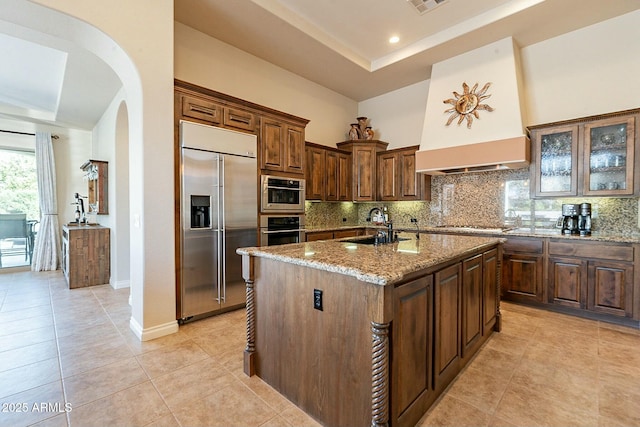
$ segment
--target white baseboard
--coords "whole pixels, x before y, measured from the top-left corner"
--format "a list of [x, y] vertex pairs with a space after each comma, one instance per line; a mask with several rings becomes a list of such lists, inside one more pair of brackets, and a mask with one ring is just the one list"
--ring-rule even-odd
[[157, 338], [175, 333], [177, 333], [179, 329], [178, 323], [176, 320], [160, 325], [145, 329], [144, 330], [132, 316], [130, 319], [130, 328], [138, 338], [142, 341], [148, 341]]
[[113, 289], [117, 289], [128, 288], [130, 287], [130, 281], [128, 280], [120, 280], [122, 281], [117, 281], [110, 284]]

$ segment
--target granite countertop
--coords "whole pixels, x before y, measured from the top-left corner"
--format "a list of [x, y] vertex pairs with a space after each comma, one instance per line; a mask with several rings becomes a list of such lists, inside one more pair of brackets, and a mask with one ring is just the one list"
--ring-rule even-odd
[[416, 239], [414, 234], [400, 233], [399, 237], [406, 239], [395, 243], [378, 245], [358, 244], [346, 241], [355, 238], [311, 242], [263, 247], [238, 248], [236, 253], [272, 259], [299, 265], [353, 276], [362, 281], [380, 285], [386, 285], [400, 282], [407, 274], [437, 266], [454, 258], [470, 254], [505, 240], [496, 237], [484, 236], [459, 236], [447, 234], [421, 234], [420, 239]]
[[327, 231], [346, 230], [362, 228], [366, 228], [369, 226], [355, 225], [342, 225], [338, 226], [305, 226], [305, 232], [323, 232]]
[[448, 227], [425, 227], [420, 229], [420, 233], [436, 233], [459, 234], [473, 234], [495, 236], [505, 237], [506, 238], [515, 236], [522, 237], [536, 237], [541, 238], [545, 237], [585, 241], [596, 241], [626, 243], [640, 243], [640, 233], [630, 233], [624, 234], [618, 233], [594, 232], [589, 236], [567, 235], [562, 234], [560, 229], [524, 228], [517, 228], [502, 232], [496, 229], [476, 228]]

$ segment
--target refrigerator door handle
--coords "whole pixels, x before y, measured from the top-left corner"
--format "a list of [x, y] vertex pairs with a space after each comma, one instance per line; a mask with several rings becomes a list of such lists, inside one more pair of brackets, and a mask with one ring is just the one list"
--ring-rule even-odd
[[221, 155], [218, 153], [215, 157], [216, 162], [217, 180], [217, 210], [216, 214], [217, 228], [217, 233], [216, 237], [218, 250], [216, 264], [217, 299], [218, 304], [222, 302], [221, 297], [221, 288], [220, 279], [222, 270], [224, 266], [221, 263], [221, 237], [222, 233], [221, 224], [221, 204], [223, 203], [220, 197], [221, 195], [221, 180], [220, 182], [221, 173], [220, 169], [221, 165]]
[[[218, 263], [222, 271], [221, 277], [218, 283], [219, 288], [218, 293], [220, 298], [220, 302], [224, 303], [226, 299], [226, 231], [225, 227], [226, 223], [226, 219], [224, 215], [225, 209], [225, 193], [224, 189], [225, 181], [225, 168], [224, 155], [219, 155], [219, 183], [218, 187], [219, 193], [219, 217], [221, 221], [221, 226], [219, 226], [220, 234], [220, 242], [219, 246], [220, 250]], [[221, 288], [222, 293], [219, 292]]]

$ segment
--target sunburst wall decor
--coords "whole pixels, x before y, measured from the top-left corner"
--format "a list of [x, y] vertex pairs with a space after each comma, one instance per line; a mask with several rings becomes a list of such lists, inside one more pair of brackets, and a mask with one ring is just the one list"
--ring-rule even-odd
[[489, 81], [477, 94], [478, 82], [470, 90], [465, 81], [462, 85], [463, 89], [463, 94], [453, 91], [454, 98], [447, 99], [442, 102], [453, 105], [453, 107], [444, 111], [451, 114], [446, 123], [448, 127], [457, 117], [459, 126], [465, 118], [467, 122], [467, 128], [471, 128], [474, 116], [479, 119], [479, 115], [478, 111], [483, 110], [491, 112], [493, 108], [486, 104], [480, 102], [492, 96], [486, 93], [491, 84]]

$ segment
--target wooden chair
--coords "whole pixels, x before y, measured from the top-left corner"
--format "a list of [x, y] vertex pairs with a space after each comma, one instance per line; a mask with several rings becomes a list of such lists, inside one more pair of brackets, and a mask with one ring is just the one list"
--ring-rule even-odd
[[0, 214], [0, 241], [7, 239], [24, 239], [24, 247], [2, 249], [2, 245], [0, 243], [0, 269], [2, 266], [2, 255], [13, 255], [21, 253], [24, 251], [25, 259], [30, 261], [31, 254], [32, 249], [30, 249], [31, 243], [29, 233], [29, 228], [27, 225], [26, 214]]

